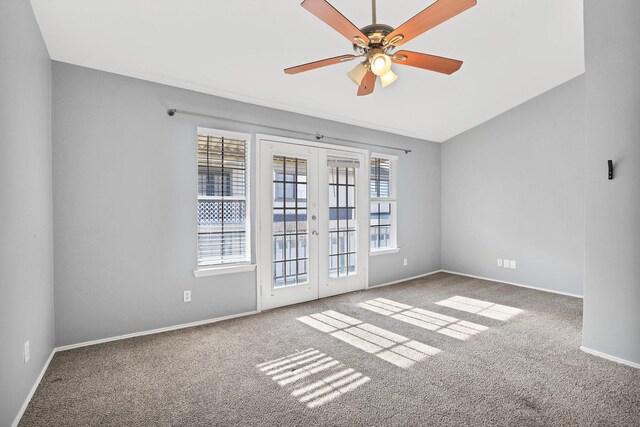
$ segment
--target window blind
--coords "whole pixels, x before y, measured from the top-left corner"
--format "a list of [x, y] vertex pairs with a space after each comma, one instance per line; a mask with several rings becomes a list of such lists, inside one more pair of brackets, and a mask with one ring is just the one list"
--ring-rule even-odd
[[198, 186], [198, 266], [207, 266], [250, 261], [250, 249], [248, 243], [248, 226], [247, 215], [248, 211], [247, 186], [248, 182], [247, 175], [247, 141], [244, 139], [212, 135], [199, 130], [197, 146]]
[[370, 188], [371, 198], [395, 198], [394, 190], [395, 172], [394, 168], [392, 167], [393, 161], [389, 158], [375, 157], [372, 155], [370, 162]]

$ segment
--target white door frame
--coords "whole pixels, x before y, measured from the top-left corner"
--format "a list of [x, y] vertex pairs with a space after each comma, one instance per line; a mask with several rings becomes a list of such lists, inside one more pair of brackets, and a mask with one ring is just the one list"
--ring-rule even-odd
[[[322, 148], [334, 152], [354, 153], [363, 155], [365, 160], [364, 164], [360, 166], [364, 171], [368, 171], [370, 154], [369, 150], [305, 140], [257, 133], [255, 138], [256, 144], [256, 172], [255, 176], [259, 178], [261, 175], [262, 141], [267, 141]], [[261, 256], [263, 223], [261, 212], [268, 207], [262, 206], [261, 197], [256, 197], [256, 254], [256, 290], [257, 312], [262, 312], [262, 285], [261, 281], [262, 271], [265, 267], [271, 269], [271, 259], [266, 266]], [[358, 252], [362, 253], [357, 261], [362, 263], [362, 271], [364, 283], [364, 289], [369, 289], [369, 280], [368, 276], [369, 272], [368, 264], [369, 260], [369, 246], [367, 244]], [[368, 184], [359, 192], [358, 203], [362, 203], [366, 200], [363, 208], [367, 210], [366, 219], [366, 227], [360, 230], [360, 236], [366, 236], [367, 243], [369, 238], [368, 227], [369, 222], [368, 205], [369, 199]], [[256, 183], [256, 193], [259, 193], [259, 181], [257, 178]], [[365, 238], [360, 238], [361, 243]]]

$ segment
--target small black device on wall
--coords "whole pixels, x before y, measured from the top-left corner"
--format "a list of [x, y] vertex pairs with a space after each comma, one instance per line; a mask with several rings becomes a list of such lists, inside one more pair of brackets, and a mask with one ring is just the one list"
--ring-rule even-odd
[[608, 179], [611, 180], [613, 179], [613, 162], [612, 160], [608, 160]]

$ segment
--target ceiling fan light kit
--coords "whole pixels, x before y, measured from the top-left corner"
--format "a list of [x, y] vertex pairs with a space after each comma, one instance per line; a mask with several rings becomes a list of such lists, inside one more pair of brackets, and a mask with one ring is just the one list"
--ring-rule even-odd
[[303, 0], [301, 6], [329, 25], [348, 39], [352, 44], [355, 55], [343, 55], [284, 69], [285, 74], [294, 74], [364, 57], [364, 60], [348, 73], [348, 77], [358, 85], [358, 97], [372, 94], [378, 76], [383, 88], [395, 82], [399, 77], [391, 69], [393, 63], [400, 65], [406, 65], [446, 74], [451, 74], [461, 68], [462, 61], [409, 51], [393, 52], [397, 47], [466, 10], [476, 5], [477, 0], [438, 0], [395, 29], [390, 26], [376, 23], [376, 0], [372, 0], [372, 24], [359, 29], [330, 4], [325, 0]]
[[359, 86], [362, 80], [366, 74], [368, 70], [368, 66], [365, 62], [357, 64], [347, 75], [355, 84]]
[[372, 55], [370, 60], [371, 66], [371, 71], [378, 76], [382, 76], [391, 70], [391, 60], [389, 56], [384, 52], [380, 51]]
[[380, 77], [381, 84], [383, 88], [386, 87], [394, 82], [398, 79], [398, 75], [396, 74], [391, 70], [388, 71], [388, 72], [378, 77]]

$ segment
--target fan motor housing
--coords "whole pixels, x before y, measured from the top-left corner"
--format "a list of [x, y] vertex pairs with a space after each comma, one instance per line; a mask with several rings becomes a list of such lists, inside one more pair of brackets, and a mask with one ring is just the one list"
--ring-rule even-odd
[[[388, 25], [382, 24], [372, 24], [364, 27], [360, 29], [362, 33], [366, 35], [370, 39], [369, 47], [371, 48], [376, 47], [381, 48], [384, 38], [394, 30], [394, 28]], [[359, 54], [363, 54], [365, 50], [362, 46], [353, 43], [353, 48], [355, 52]]]

